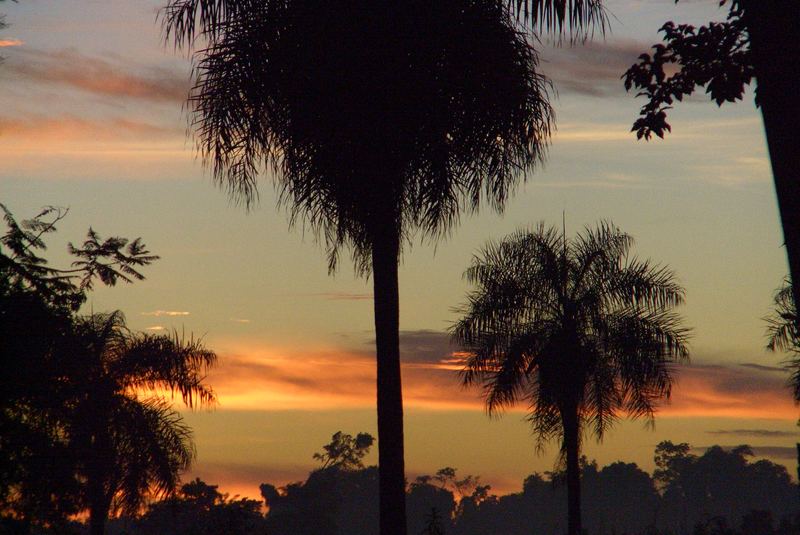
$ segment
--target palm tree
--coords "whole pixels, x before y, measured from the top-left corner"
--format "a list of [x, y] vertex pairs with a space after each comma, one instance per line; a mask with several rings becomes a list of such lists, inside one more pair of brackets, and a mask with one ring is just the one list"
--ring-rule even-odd
[[453, 337], [468, 353], [463, 373], [464, 385], [483, 384], [487, 409], [492, 414], [523, 399], [530, 407], [529, 419], [542, 447], [547, 440], [560, 438], [562, 460], [566, 460], [568, 499], [568, 535], [581, 534], [579, 455], [584, 432], [593, 432], [599, 441], [622, 412], [652, 421], [657, 400], [670, 397], [673, 364], [688, 357], [686, 342], [688, 332], [672, 309], [683, 302], [683, 292], [669, 269], [629, 256], [633, 239], [607, 222], [594, 229], [586, 229], [570, 242], [555, 229], [539, 225], [531, 230], [521, 230], [498, 243], [490, 243], [476, 256], [464, 276], [475, 286], [458, 312], [464, 315], [452, 328]]
[[196, 81], [190, 100], [200, 151], [217, 181], [246, 204], [256, 199], [256, 181], [261, 171], [270, 170], [292, 221], [310, 225], [326, 244], [331, 270], [343, 245], [351, 250], [358, 272], [373, 275], [376, 338], [381, 534], [405, 534], [402, 394], [400, 377], [398, 262], [404, 245], [417, 234], [433, 239], [446, 235], [458, 221], [461, 212], [476, 210], [483, 200], [500, 210], [522, 175], [543, 158], [553, 119], [544, 78], [536, 72], [537, 58], [528, 34], [515, 24], [508, 6], [502, 1], [468, 0], [383, 2], [372, 0], [332, 2], [317, 0], [171, 0], [164, 13], [166, 36], [178, 45], [192, 45], [199, 37], [205, 44], [196, 57]]
[[793, 294], [793, 286], [790, 278], [785, 278], [783, 286], [776, 291], [773, 301], [773, 312], [764, 319], [767, 323], [767, 333], [768, 339], [767, 350], [774, 351], [790, 352], [791, 356], [785, 363], [786, 368], [791, 372], [789, 383], [793, 391], [794, 400], [800, 404], [800, 329], [798, 329], [798, 317]]
[[70, 448], [76, 456], [78, 476], [84, 483], [91, 535], [103, 535], [108, 514], [114, 509], [133, 514], [140, 509], [146, 496], [171, 493], [179, 482], [179, 472], [189, 467], [194, 454], [190, 430], [165, 397], [166, 392], [179, 394], [188, 406], [212, 404], [216, 399], [210, 388], [202, 382], [204, 369], [214, 364], [217, 356], [193, 339], [187, 341], [176, 337], [136, 334], [127, 329], [123, 315], [119, 312], [108, 314], [95, 314], [75, 319], [63, 365], [67, 393], [63, 421]]

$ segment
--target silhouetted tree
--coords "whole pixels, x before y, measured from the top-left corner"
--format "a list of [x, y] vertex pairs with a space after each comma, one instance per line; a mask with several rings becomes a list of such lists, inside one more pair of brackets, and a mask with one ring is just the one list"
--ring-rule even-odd
[[547, 100], [545, 80], [535, 72], [537, 58], [527, 36], [515, 25], [505, 2], [468, 0], [387, 2], [383, 1], [328, 2], [320, 0], [267, 1], [247, 0], [172, 0], [164, 13], [167, 36], [179, 45], [191, 45], [198, 36], [208, 45], [196, 55], [196, 83], [190, 99], [200, 151], [217, 181], [247, 203], [255, 198], [257, 177], [263, 169], [273, 169], [282, 202], [288, 207], [292, 220], [307, 223], [326, 243], [332, 269], [342, 246], [351, 248], [358, 272], [372, 274], [374, 286], [378, 397], [378, 424], [382, 534], [405, 534], [402, 402], [399, 353], [398, 262], [404, 245], [418, 232], [431, 239], [448, 234], [464, 210], [475, 210], [484, 199], [500, 210], [522, 174], [543, 157], [551, 126], [551, 110]]
[[323, 445], [324, 453], [314, 453], [313, 458], [323, 463], [322, 468], [336, 467], [343, 470], [354, 470], [364, 468], [362, 460], [367, 453], [374, 442], [374, 437], [368, 433], [359, 433], [355, 438], [338, 430], [332, 437], [331, 442], [324, 446]]
[[[800, 84], [800, 3], [780, 0], [721, 0], [720, 5], [728, 4], [729, 10], [726, 22], [712, 22], [697, 29], [690, 25], [668, 22], [661, 28], [665, 43], [653, 45], [654, 54], [642, 54], [638, 62], [624, 74], [626, 89], [636, 88], [649, 100], [641, 109], [641, 117], [632, 125], [638, 137], [648, 139], [653, 133], [662, 138], [671, 127], [666, 121], [666, 113], [674, 103], [693, 93], [696, 87], [706, 87], [706, 91], [718, 105], [742, 99], [745, 87], [755, 78], [757, 82], [756, 103], [761, 108], [792, 280], [800, 280], [800, 153], [797, 149], [796, 132], [800, 117], [800, 103], [796, 89]], [[800, 288], [794, 287], [793, 294], [795, 303], [800, 302]]]
[[41, 514], [45, 525], [57, 523], [46, 515], [60, 516], [88, 507], [91, 533], [101, 534], [110, 508], [136, 512], [147, 495], [171, 492], [178, 483], [178, 473], [193, 458], [189, 430], [164, 397], [156, 394], [160, 388], [179, 394], [188, 405], [213, 403], [213, 393], [202, 381], [204, 369], [215, 362], [215, 354], [203, 348], [199, 341], [133, 333], [126, 328], [122, 313], [82, 315], [76, 314], [96, 278], [107, 285], [144, 278], [136, 269], [159, 258], [149, 253], [142, 242], [115, 237], [103, 240], [91, 228], [82, 247], [68, 246], [75, 259], [70, 269], [51, 268], [39, 252], [45, 249], [44, 236], [52, 232], [67, 212], [49, 207], [32, 219], [19, 223], [3, 205], [7, 230], [0, 240], [0, 354], [5, 372], [0, 380], [0, 422], [2, 429], [0, 464], [3, 504], [14, 512]]
[[[456, 512], [456, 504], [453, 491], [440, 485], [432, 484], [433, 478], [429, 476], [420, 476], [409, 485], [407, 497], [408, 525], [410, 534], [422, 534], [427, 530], [434, 529], [434, 524], [445, 533], [452, 527], [452, 522]], [[431, 519], [434, 510], [436, 513], [436, 520]]]
[[70, 268], [52, 268], [42, 255], [47, 235], [56, 231], [57, 224], [66, 216], [67, 211], [49, 206], [32, 218], [18, 222], [7, 208], [0, 204], [6, 229], [0, 240], [0, 366], [4, 372], [0, 374], [0, 510], [13, 515], [27, 525], [56, 526], [65, 531], [66, 519], [80, 508], [80, 485], [76, 477], [76, 458], [64, 433], [63, 424], [70, 394], [64, 372], [67, 345], [73, 332], [73, 315], [86, 299], [86, 292], [98, 277], [103, 284], [112, 285], [121, 280], [127, 282], [143, 278], [137, 269], [159, 258], [150, 254], [139, 239], [131, 241], [117, 237], [102, 240], [91, 228], [87, 240], [80, 246], [69, 245], [69, 250], [76, 258]]
[[219, 535], [262, 535], [267, 533], [265, 520], [261, 512], [262, 501], [244, 498], [231, 498], [226, 494], [219, 493], [217, 485], [209, 485], [198, 478], [182, 486], [176, 495], [150, 505], [146, 513], [128, 528], [129, 533], [145, 535]]
[[541, 442], [559, 437], [567, 470], [569, 535], [581, 533], [579, 456], [582, 433], [589, 430], [601, 438], [622, 410], [634, 417], [643, 416], [651, 420], [658, 400], [669, 396], [672, 382], [671, 364], [687, 358], [686, 331], [672, 309], [683, 302], [683, 290], [676, 282], [670, 269], [629, 257], [633, 239], [608, 223], [586, 230], [570, 241], [542, 224], [532, 230], [521, 230], [498, 243], [490, 243], [476, 256], [464, 277], [477, 287], [468, 294], [467, 303], [458, 310], [464, 315], [452, 328], [454, 339], [469, 352], [463, 372], [464, 385], [480, 384], [484, 387], [487, 408], [491, 414], [522, 399], [531, 404], [530, 421]]
[[166, 398], [157, 394], [163, 389], [179, 394], [188, 406], [212, 404], [215, 400], [213, 392], [203, 381], [205, 369], [215, 363], [216, 355], [203, 347], [199, 340], [182, 340], [176, 334], [172, 336], [139, 334], [129, 331], [120, 311], [109, 314], [96, 314], [76, 319], [70, 354], [64, 372], [73, 391], [70, 401], [73, 408], [66, 414], [64, 423], [71, 447], [76, 453], [79, 473], [85, 481], [91, 535], [102, 535], [110, 510], [119, 510], [133, 514], [143, 506], [146, 496], [170, 494], [179, 484], [179, 473], [190, 465], [194, 453], [191, 441], [191, 431]]
[[670, 442], [662, 442], [656, 449], [656, 460], [661, 459], [666, 467], [660, 474], [668, 473], [669, 477], [662, 479], [662, 506], [658, 523], [667, 530], [686, 533], [695, 525], [709, 530], [717, 519], [724, 519], [726, 526], [731, 526], [750, 510], [769, 511], [782, 516], [797, 512], [796, 493], [785, 467], [766, 460], [748, 461], [753, 454], [749, 447], [741, 446], [727, 450], [717, 446], [710, 447], [701, 456], [690, 454], [686, 444], [675, 445]]

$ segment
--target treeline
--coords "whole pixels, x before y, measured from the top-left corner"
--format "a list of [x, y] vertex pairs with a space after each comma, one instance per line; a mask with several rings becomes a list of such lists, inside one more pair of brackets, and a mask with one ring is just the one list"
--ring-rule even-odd
[[[798, 485], [792, 482], [785, 467], [766, 460], [755, 460], [747, 445], [728, 450], [714, 445], [701, 455], [693, 454], [689, 444], [660, 443], [655, 450], [656, 471], [651, 475], [632, 463], [616, 462], [601, 468], [595, 462], [582, 459], [582, 492], [584, 500], [584, 528], [589, 535], [635, 534], [752, 535], [800, 534], [798, 511]], [[261, 485], [262, 500], [230, 498], [199, 479], [185, 485], [175, 497], [151, 504], [139, 518], [117, 518], [109, 527], [109, 533], [139, 535], [174, 534], [210, 535], [215, 534], [323, 535], [327, 534], [378, 535], [378, 467], [364, 467], [353, 451], [365, 453], [371, 444], [359, 444], [349, 435], [337, 434], [329, 446], [351, 442], [335, 450], [337, 457], [320, 458], [323, 467], [311, 472], [306, 480], [278, 488], [269, 484]], [[566, 491], [563, 471], [529, 475], [524, 481], [521, 492], [497, 496], [475, 476], [459, 477], [455, 468], [444, 468], [433, 475], [420, 476], [407, 486], [406, 503], [410, 534], [485, 535], [562, 535], [566, 529]]]

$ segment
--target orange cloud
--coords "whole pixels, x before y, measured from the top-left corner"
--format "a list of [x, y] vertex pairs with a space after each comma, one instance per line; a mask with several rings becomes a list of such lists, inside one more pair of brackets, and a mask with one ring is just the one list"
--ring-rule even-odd
[[11, 38], [13, 39], [0, 39], [0, 48], [5, 47], [14, 47], [21, 46], [24, 44], [21, 40]]
[[4, 144], [24, 145], [28, 143], [62, 143], [66, 145], [74, 145], [83, 141], [91, 141], [97, 144], [122, 138], [161, 138], [177, 134], [176, 129], [169, 128], [123, 118], [111, 118], [104, 120], [89, 120], [71, 116], [52, 117], [30, 116], [21, 118], [0, 116], [0, 134], [3, 138]]
[[[222, 352], [219, 366], [209, 374], [208, 380], [218, 393], [221, 408], [273, 410], [294, 409], [367, 408], [375, 405], [375, 365], [373, 349], [316, 348], [307, 350], [270, 348], [262, 346], [238, 344], [230, 350]], [[677, 379], [671, 400], [660, 407], [657, 415], [676, 417], [720, 417], [796, 419], [797, 411], [785, 386], [786, 376], [782, 369], [748, 364], [699, 364], [677, 367]], [[449, 348], [446, 334], [433, 331], [413, 331], [401, 333], [401, 343], [404, 404], [407, 408], [484, 411], [480, 388], [461, 388], [458, 375], [462, 355]], [[528, 409], [522, 402], [513, 410], [521, 412]]]
[[797, 418], [797, 409], [793, 404], [790, 392], [786, 387], [787, 374], [783, 369], [755, 364], [712, 365], [714, 364], [698, 364], [680, 367], [676, 386], [673, 391], [672, 401], [661, 409], [660, 414], [667, 416], [703, 416], [749, 418], [769, 418], [793, 420]]
[[169, 317], [184, 316], [189, 316], [191, 312], [185, 311], [159, 310], [156, 310], [149, 312], [142, 312], [141, 315], [146, 316], [151, 316], [160, 317], [165, 316]]
[[[118, 117], [90, 120], [68, 115], [57, 117], [32, 116], [12, 117], [0, 116], [0, 156], [6, 164], [7, 169], [13, 169], [17, 174], [29, 171], [38, 172], [47, 176], [53, 176], [53, 169], [68, 169], [71, 163], [80, 168], [82, 177], [86, 177], [89, 170], [107, 178], [109, 167], [119, 173], [124, 169], [133, 172], [134, 164], [166, 169], [168, 165], [182, 164], [191, 152], [185, 147], [185, 133], [179, 127], [166, 127], [145, 122]], [[136, 176], [148, 177], [154, 173], [138, 172]], [[122, 169], [118, 163], [124, 159], [127, 165]], [[87, 160], [92, 160], [92, 165], [87, 165]]]
[[[190, 81], [187, 75], [161, 68], [151, 68], [142, 69], [120, 59], [102, 59], [81, 54], [73, 50], [64, 50], [52, 52], [35, 50], [25, 50], [10, 59], [4, 68], [16, 75], [41, 84], [59, 84], [90, 93], [108, 97], [177, 103], [185, 101], [189, 91]], [[14, 61], [17, 57], [23, 61]]]

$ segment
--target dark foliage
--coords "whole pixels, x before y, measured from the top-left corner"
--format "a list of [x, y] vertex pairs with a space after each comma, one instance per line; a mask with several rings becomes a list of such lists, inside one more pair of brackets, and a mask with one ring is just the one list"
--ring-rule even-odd
[[199, 479], [183, 484], [176, 496], [151, 504], [146, 512], [138, 519], [134, 521], [125, 519], [118, 522], [134, 533], [142, 535], [261, 535], [267, 533], [265, 520], [261, 510], [262, 502], [258, 500], [232, 498], [217, 491], [217, 486], [209, 485]]
[[764, 319], [767, 323], [768, 350], [785, 352], [790, 355], [784, 364], [791, 374], [789, 384], [792, 389], [795, 401], [800, 403], [800, 329], [798, 325], [798, 317], [794, 299], [791, 281], [787, 278], [781, 288], [776, 291], [773, 300], [773, 312]]
[[178, 485], [178, 472], [187, 467], [193, 456], [189, 430], [168, 400], [155, 394], [154, 389], [165, 389], [181, 396], [187, 405], [213, 403], [213, 392], [202, 382], [204, 369], [215, 362], [215, 354], [203, 348], [199, 341], [129, 332], [121, 312], [81, 316], [77, 312], [96, 279], [107, 285], [143, 279], [138, 269], [157, 259], [140, 241], [115, 237], [103, 240], [91, 229], [82, 247], [68, 246], [75, 260], [69, 269], [51, 268], [43, 256], [45, 235], [52, 233], [67, 211], [48, 207], [32, 219], [19, 223], [3, 205], [7, 230], [0, 240], [0, 354], [3, 371], [0, 382], [0, 513], [22, 533], [48, 526], [65, 534], [70, 528], [69, 516], [88, 510], [92, 533], [102, 533], [106, 518], [111, 511], [137, 512], [145, 498], [169, 494]]
[[743, 9], [739, 0], [721, 0], [720, 5], [728, 4], [730, 8], [725, 22], [711, 22], [706, 26], [696, 27], [686, 24], [665, 23], [659, 31], [663, 34], [664, 44], [654, 44], [652, 54], [643, 53], [639, 57], [639, 62], [631, 67], [623, 77], [626, 90], [637, 89], [637, 96], [644, 96], [647, 100], [632, 128], [638, 138], [650, 139], [653, 134], [662, 138], [671, 128], [666, 120], [667, 112], [675, 102], [694, 93], [696, 88], [705, 87], [706, 92], [718, 105], [742, 99], [747, 85], [751, 83], [755, 75], [749, 37], [742, 17]]
[[657, 402], [670, 396], [673, 364], [687, 358], [687, 332], [673, 308], [683, 303], [683, 292], [670, 269], [631, 256], [632, 238], [607, 222], [570, 240], [542, 224], [531, 230], [521, 230], [498, 243], [490, 243], [475, 257], [465, 276], [475, 287], [459, 311], [463, 316], [453, 327], [454, 338], [468, 353], [463, 373], [464, 385], [482, 385], [489, 414], [520, 401], [529, 404], [529, 420], [540, 442], [559, 439], [569, 492], [569, 534], [576, 535], [580, 532], [579, 454], [584, 434], [591, 431], [600, 439], [622, 412], [652, 420]]

